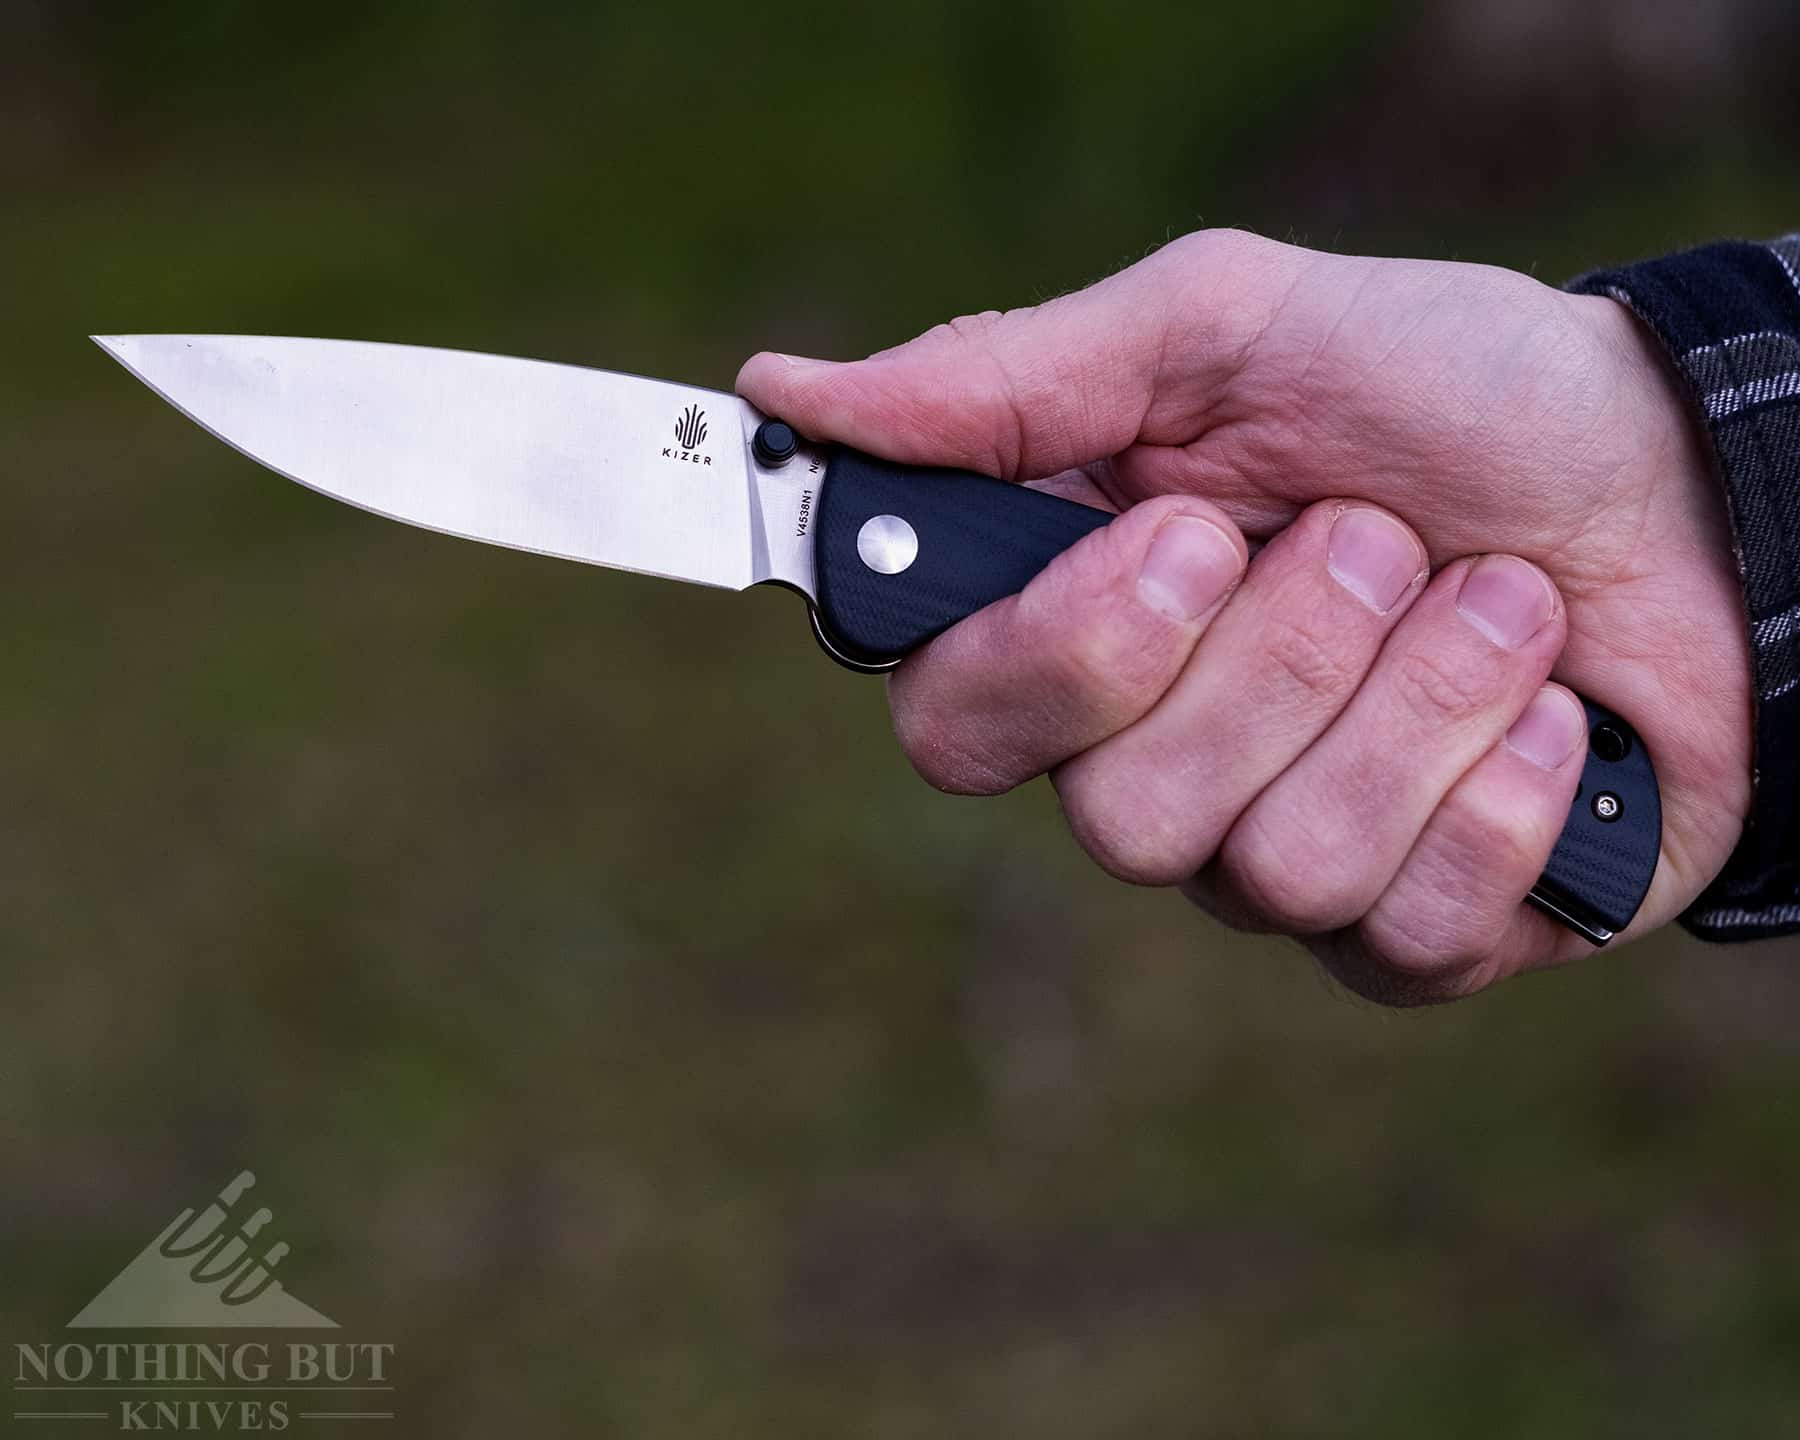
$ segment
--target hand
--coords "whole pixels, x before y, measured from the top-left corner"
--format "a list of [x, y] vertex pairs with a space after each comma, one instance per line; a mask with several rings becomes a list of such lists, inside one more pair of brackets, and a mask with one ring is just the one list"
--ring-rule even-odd
[[[925, 777], [948, 790], [992, 794], [1048, 771], [1083, 847], [1122, 879], [1183, 887], [1233, 924], [1295, 932], [1354, 988], [1387, 1000], [1446, 999], [1516, 971], [1585, 954], [1586, 944], [1521, 905], [1575, 785], [1565, 765], [1520, 769], [1556, 726], [1543, 674], [1614, 708], [1640, 732], [1657, 764], [1666, 818], [1659, 873], [1630, 936], [1664, 924], [1696, 896], [1736, 845], [1751, 793], [1751, 687], [1740, 592], [1716, 478], [1676, 383], [1635, 319], [1613, 300], [1569, 296], [1502, 269], [1317, 254], [1232, 232], [1198, 232], [1090, 288], [1028, 310], [963, 318], [862, 362], [835, 365], [764, 353], [745, 365], [738, 388], [806, 433], [912, 463], [955, 465], [1040, 484], [1126, 513], [1057, 561], [1023, 592], [957, 625], [894, 672], [890, 694], [900, 741]], [[1416, 576], [1390, 597], [1405, 549], [1376, 538], [1402, 518], [1424, 548]], [[1204, 606], [1245, 535], [1271, 543]], [[1524, 639], [1531, 565], [1551, 582], [1547, 611]], [[1537, 740], [1503, 741], [1520, 724]]]

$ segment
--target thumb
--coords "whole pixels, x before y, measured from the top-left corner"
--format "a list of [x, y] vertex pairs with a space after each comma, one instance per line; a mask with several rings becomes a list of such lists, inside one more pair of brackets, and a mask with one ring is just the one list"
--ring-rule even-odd
[[752, 357], [741, 369], [736, 388], [757, 407], [788, 422], [814, 439], [847, 443], [903, 463], [958, 466], [1009, 480], [1039, 479], [1116, 454], [1146, 435], [1161, 389], [1179, 384], [1190, 425], [1195, 384], [1237, 361], [1260, 328], [1259, 297], [1273, 295], [1275, 251], [1291, 257], [1299, 252], [1237, 232], [1214, 231], [1185, 236], [1123, 272], [1038, 306], [959, 318], [862, 361], [834, 363], [766, 352]]

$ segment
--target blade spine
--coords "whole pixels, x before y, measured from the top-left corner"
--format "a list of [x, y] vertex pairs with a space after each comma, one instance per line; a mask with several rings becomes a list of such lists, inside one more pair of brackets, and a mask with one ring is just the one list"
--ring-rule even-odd
[[150, 383], [111, 348], [107, 341], [144, 340], [259, 341], [362, 348], [373, 347], [405, 351], [421, 351], [600, 374], [698, 393], [734, 402], [742, 398], [731, 392], [636, 372], [533, 356], [504, 354], [461, 347], [421, 344], [405, 341], [348, 339], [341, 337], [304, 336], [235, 332], [136, 332], [127, 334], [88, 337], [146, 384]]

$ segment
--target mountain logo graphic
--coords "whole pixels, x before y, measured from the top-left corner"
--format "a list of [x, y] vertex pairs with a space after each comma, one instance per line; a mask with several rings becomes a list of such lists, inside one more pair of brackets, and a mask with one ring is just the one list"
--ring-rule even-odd
[[675, 428], [675, 438], [681, 449], [691, 451], [697, 449], [707, 434], [704, 411], [690, 404], [677, 421]]
[[68, 1323], [71, 1328], [168, 1327], [337, 1328], [335, 1322], [288, 1293], [273, 1272], [290, 1248], [267, 1230], [273, 1213], [247, 1196], [256, 1182], [253, 1172], [243, 1171], [201, 1210], [184, 1209]]

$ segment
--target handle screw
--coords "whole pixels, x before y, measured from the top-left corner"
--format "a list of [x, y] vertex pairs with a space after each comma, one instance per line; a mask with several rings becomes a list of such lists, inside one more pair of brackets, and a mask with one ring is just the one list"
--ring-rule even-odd
[[1616, 821], [1622, 812], [1622, 804], [1617, 796], [1609, 792], [1601, 792], [1595, 796], [1592, 806], [1593, 812], [1597, 818], [1604, 822], [1610, 823]]
[[1602, 723], [1594, 728], [1590, 738], [1591, 748], [1597, 757], [1608, 763], [1616, 763], [1623, 760], [1630, 753], [1631, 743], [1629, 735], [1622, 728], [1611, 723]]
[[916, 531], [904, 518], [890, 514], [878, 514], [867, 520], [857, 534], [857, 548], [859, 556], [868, 568], [884, 575], [894, 575], [902, 572], [912, 565], [918, 554], [919, 543]]

